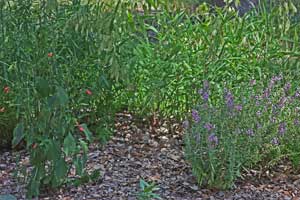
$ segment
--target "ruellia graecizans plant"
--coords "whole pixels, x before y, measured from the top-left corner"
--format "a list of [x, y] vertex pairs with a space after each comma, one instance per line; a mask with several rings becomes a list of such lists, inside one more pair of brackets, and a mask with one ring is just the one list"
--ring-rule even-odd
[[84, 5], [82, 1], [70, 1], [70, 4], [56, 0], [40, 1], [29, 0], [23, 1], [11, 0], [9, 1], [0, 1], [0, 42], [0, 85], [3, 89], [0, 99], [1, 118], [8, 117], [9, 109], [8, 104], [2, 104], [2, 96], [5, 102], [9, 99], [15, 110], [16, 124], [12, 143], [14, 147], [21, 143], [25, 144], [30, 158], [30, 163], [24, 166], [18, 162], [18, 167], [26, 169], [24, 175], [27, 186], [27, 199], [38, 196], [41, 188], [57, 188], [66, 183], [78, 184], [92, 180], [98, 173], [89, 174], [85, 169], [87, 158], [88, 145], [93, 141], [93, 133], [101, 139], [106, 140], [109, 135], [107, 130], [113, 122], [115, 109], [114, 98], [115, 93], [118, 88], [122, 88], [122, 82], [125, 76], [124, 68], [121, 64], [128, 53], [128, 46], [127, 29], [130, 25], [126, 23], [127, 17], [126, 10], [120, 10], [121, 2], [120, 0], [110, 4], [106, 4], [99, 1], [94, 3], [88, 2]]
[[291, 160], [295, 169], [299, 169], [300, 149], [296, 144], [300, 142], [300, 106], [300, 92], [299, 88], [294, 88], [288, 81], [284, 81], [282, 75], [277, 76], [273, 76], [266, 88], [255, 80], [251, 80], [249, 84], [244, 85], [245, 91], [239, 95], [233, 95], [229, 89], [224, 88], [222, 101], [215, 104], [210, 101], [210, 92], [212, 91], [207, 81], [204, 82], [203, 87], [199, 92], [202, 100], [191, 111], [191, 115], [187, 120], [182, 123], [186, 130], [185, 145], [185, 150], [186, 156], [192, 166], [193, 172], [196, 177], [200, 185], [207, 185], [211, 187], [225, 188], [229, 188], [233, 185], [235, 180], [240, 176], [241, 170], [245, 167], [252, 167], [258, 164], [264, 165], [276, 162], [282, 158], [287, 158]]
[[3, 148], [10, 148], [13, 135], [12, 133], [15, 126], [16, 126], [17, 122], [15, 111], [15, 107], [12, 102], [11, 99], [14, 95], [14, 91], [11, 90], [10, 83], [5, 81], [0, 81], [0, 138], [1, 136], [0, 145], [0, 149]]

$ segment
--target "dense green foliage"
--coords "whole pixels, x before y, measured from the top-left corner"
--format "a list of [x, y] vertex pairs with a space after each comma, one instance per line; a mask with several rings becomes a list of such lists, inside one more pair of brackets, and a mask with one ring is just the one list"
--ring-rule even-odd
[[[198, 92], [203, 80], [209, 80], [211, 94], [207, 106], [212, 106], [221, 111], [214, 113], [203, 111], [208, 121], [222, 127], [227, 133], [240, 126], [239, 119], [255, 122], [256, 118], [253, 113], [258, 112], [247, 103], [243, 106], [247, 113], [235, 119], [233, 124], [230, 116], [224, 117], [223, 91], [225, 86], [229, 90], [241, 101], [243, 95], [248, 98], [252, 92], [245, 93], [244, 85], [254, 78], [262, 86], [275, 74], [282, 74], [295, 88], [300, 74], [299, 23], [295, 20], [296, 8], [290, 1], [271, 7], [263, 4], [256, 10], [241, 17], [228, 6], [223, 9], [212, 9], [206, 5], [200, 5], [195, 13], [191, 13], [168, 1], [156, 1], [148, 0], [141, 3], [137, 1], [74, 1], [0, 0], [0, 85], [2, 89], [0, 99], [0, 135], [8, 139], [13, 131], [14, 137], [11, 144], [15, 147], [23, 143], [30, 154], [30, 162], [34, 169], [27, 170], [28, 197], [37, 196], [43, 186], [57, 187], [66, 183], [80, 183], [92, 180], [97, 174], [88, 174], [85, 169], [88, 147], [95, 137], [102, 142], [108, 141], [111, 131], [115, 112], [127, 109], [139, 115], [147, 115], [157, 112], [166, 117], [176, 116], [180, 121], [201, 101]], [[235, 137], [230, 141], [224, 132], [215, 133], [218, 139], [218, 145], [213, 149], [206, 141], [198, 144], [195, 138], [195, 132], [204, 138], [208, 136], [201, 124], [196, 123], [193, 128], [187, 130], [186, 145], [187, 157], [190, 161], [200, 184], [207, 183], [212, 186], [219, 186], [224, 183], [229, 187], [238, 175], [242, 166], [252, 166], [272, 154], [276, 159], [288, 154], [293, 162], [298, 165], [297, 140], [293, 143], [282, 143], [278, 146], [268, 148], [260, 158], [261, 149], [277, 132], [276, 127], [259, 132], [257, 137]], [[71, 171], [72, 167], [76, 167], [77, 180], [67, 178]], [[287, 129], [288, 140], [296, 134], [296, 129]], [[290, 125], [295, 116], [286, 115], [280, 118], [286, 117], [286, 123]], [[294, 108], [294, 104], [289, 104], [285, 107], [288, 111]], [[266, 116], [261, 123], [269, 127]], [[200, 147], [202, 154], [190, 154], [198, 151]], [[270, 136], [260, 137], [270, 131]], [[254, 143], [261, 138], [261, 143]], [[238, 160], [242, 157], [248, 159]]]
[[[129, 56], [126, 45], [129, 40], [130, 34], [126, 34], [130, 24], [123, 22], [127, 18], [126, 9], [119, 9], [120, 2], [111, 6], [102, 3], [81, 5], [76, 1], [69, 5], [65, 4], [59, 4], [55, 1], [40, 2], [28, 0], [24, 1], [1, 1], [1, 31], [0, 38], [1, 44], [0, 58], [1, 84], [4, 88], [4, 100], [1, 93], [1, 105], [5, 109], [1, 114], [1, 124], [10, 121], [16, 126], [12, 143], [14, 147], [25, 141], [27, 149], [30, 155], [30, 161], [33, 168], [30, 172], [28, 184], [28, 198], [38, 195], [40, 187], [49, 185], [54, 188], [66, 182], [66, 178], [73, 165], [76, 169], [76, 174], [80, 177], [79, 181], [88, 181], [91, 177], [85, 172], [85, 165], [87, 158], [88, 145], [93, 139], [92, 131], [100, 140], [106, 140], [110, 133], [111, 123], [114, 119], [114, 90], [121, 86], [120, 82], [126, 79], [123, 72], [127, 69], [122, 66], [123, 58]], [[8, 123], [3, 125], [8, 132], [11, 125]]]

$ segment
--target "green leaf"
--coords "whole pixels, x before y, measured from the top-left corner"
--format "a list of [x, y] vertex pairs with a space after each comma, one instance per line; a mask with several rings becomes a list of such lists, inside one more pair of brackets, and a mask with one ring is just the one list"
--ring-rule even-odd
[[104, 75], [101, 75], [100, 78], [100, 85], [102, 88], [109, 89], [111, 88], [111, 86], [107, 79], [108, 78]]
[[51, 160], [55, 161], [60, 159], [61, 154], [60, 150], [60, 146], [58, 142], [54, 141], [49, 141], [49, 144], [47, 146], [48, 150], [47, 148], [47, 155], [49, 160]]
[[69, 99], [66, 91], [62, 87], [58, 87], [57, 90], [57, 96], [59, 100], [60, 104], [61, 105], [63, 106], [68, 104]]
[[77, 186], [81, 185], [85, 183], [88, 183], [90, 181], [90, 177], [85, 171], [85, 173], [80, 176], [82, 177], [80, 177], [73, 182], [74, 185]]
[[94, 182], [98, 180], [101, 174], [99, 168], [98, 170], [94, 170], [90, 176], [90, 180]]
[[69, 156], [72, 155], [76, 150], [76, 143], [75, 139], [70, 132], [67, 137], [64, 140], [64, 151], [68, 157]]
[[82, 140], [80, 140], [80, 144], [84, 153], [86, 154], [88, 151], [88, 146], [86, 142]]
[[53, 10], [57, 8], [58, 4], [57, 0], [47, 0], [46, 5], [46, 10], [49, 11]]
[[89, 142], [92, 142], [92, 134], [89, 130], [86, 124], [81, 124], [81, 127], [85, 130], [83, 131], [86, 137]]
[[84, 163], [82, 161], [81, 156], [77, 155], [78, 156], [74, 159], [74, 163], [76, 171], [76, 175], [82, 176], [81, 175], [83, 174], [83, 170], [84, 166], [83, 165]]
[[50, 90], [50, 87], [48, 81], [46, 79], [39, 77], [36, 80], [36, 89], [39, 94], [41, 97], [45, 97], [49, 96], [51, 88]]
[[47, 156], [46, 153], [43, 148], [39, 147], [37, 147], [37, 148], [33, 150], [30, 156], [30, 158], [31, 164], [36, 166], [44, 162], [45, 161]]
[[32, 197], [35, 197], [39, 195], [40, 181], [39, 182], [40, 176], [39, 169], [36, 167], [34, 167], [32, 171], [32, 175], [31, 176], [28, 184], [27, 185], [27, 193], [26, 195], [27, 199], [32, 199]]
[[9, 194], [7, 195], [0, 195], [0, 200], [16, 200], [18, 199], [14, 196]]
[[58, 160], [55, 164], [55, 175], [58, 180], [60, 180], [64, 178], [67, 174], [68, 170], [68, 166], [64, 159], [62, 158]]
[[12, 146], [15, 147], [21, 142], [24, 137], [24, 127], [23, 123], [19, 123], [15, 128], [13, 133], [14, 137], [13, 136]]
[[58, 99], [56, 95], [52, 96], [51, 96], [47, 99], [48, 105], [49, 107], [53, 109], [54, 108], [58, 106], [59, 104]]

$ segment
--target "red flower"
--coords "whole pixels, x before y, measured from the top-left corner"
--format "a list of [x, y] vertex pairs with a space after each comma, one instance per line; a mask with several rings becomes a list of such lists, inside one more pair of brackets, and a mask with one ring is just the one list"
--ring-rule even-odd
[[4, 93], [9, 93], [10, 89], [7, 85], [5, 88], [4, 86]]
[[38, 145], [36, 144], [38, 143], [33, 143], [32, 145], [32, 149], [36, 149]]
[[47, 54], [49, 58], [53, 57], [53, 53], [51, 52], [50, 52]]
[[80, 132], [84, 132], [84, 128], [83, 127], [79, 125], [78, 128]]
[[5, 112], [5, 107], [2, 107], [0, 110], [1, 113]]
[[92, 93], [88, 88], [85, 93], [88, 95], [92, 95]]

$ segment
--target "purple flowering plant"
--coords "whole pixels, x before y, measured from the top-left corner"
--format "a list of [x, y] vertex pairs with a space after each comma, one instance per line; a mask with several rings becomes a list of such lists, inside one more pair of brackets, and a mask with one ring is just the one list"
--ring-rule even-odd
[[283, 154], [293, 155], [291, 159], [295, 166], [299, 165], [300, 161], [300, 157], [299, 153], [289, 153], [300, 150], [296, 141], [300, 142], [299, 130], [300, 111], [299, 107], [300, 99], [299, 90], [293, 90], [293, 85], [289, 82], [284, 83], [284, 77], [281, 75], [277, 76], [273, 76], [265, 88], [259, 81], [251, 80], [248, 86], [242, 87], [244, 92], [234, 93], [233, 90], [227, 88], [223, 89], [222, 99], [215, 102], [209, 99], [212, 94], [211, 87], [206, 80], [203, 84], [203, 88], [197, 91], [201, 100], [195, 109], [192, 110], [190, 118], [192, 119], [189, 128], [186, 129], [185, 150], [186, 155], [192, 166], [196, 177], [199, 183], [213, 187], [230, 188], [234, 182], [240, 175], [242, 168], [249, 167], [260, 164], [267, 165], [271, 163]]

